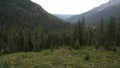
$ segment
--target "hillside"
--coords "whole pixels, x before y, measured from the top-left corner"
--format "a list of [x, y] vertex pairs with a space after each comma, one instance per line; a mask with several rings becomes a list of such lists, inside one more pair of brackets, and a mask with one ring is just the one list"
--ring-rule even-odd
[[66, 21], [73, 22], [71, 23], [76, 22], [84, 16], [86, 20], [86, 23], [89, 24], [94, 24], [98, 23], [101, 18], [103, 18], [107, 21], [110, 16], [114, 16], [117, 20], [118, 21], [120, 21], [119, 18], [120, 20], [120, 13], [119, 15], [120, 9], [119, 5], [120, 7], [120, 1], [119, 0], [113, 1], [115, 0], [110, 0], [108, 3], [100, 5], [99, 7], [94, 8], [91, 10], [85, 13], [78, 15], [73, 16], [66, 20]]
[[56, 35], [55, 33], [59, 32], [63, 33], [67, 31], [70, 25], [69, 23], [66, 23], [62, 20], [45, 11], [41, 6], [34, 3], [30, 0], [0, 0], [0, 56], [3, 49], [4, 53], [4, 54], [9, 53], [17, 52], [22, 51], [32, 51], [36, 45], [39, 45], [39, 47], [43, 48], [50, 48], [50, 45], [47, 45], [47, 42], [49, 42], [49, 36], [51, 39], [51, 35], [54, 33]]
[[35, 25], [35, 27], [41, 24], [49, 29], [56, 29], [55, 27], [52, 27], [52, 25], [57, 27], [57, 29], [64, 28], [67, 28], [65, 27], [69, 24], [63, 23], [65, 22], [60, 19], [46, 12], [41, 6], [36, 4], [29, 0], [0, 0], [0, 9], [1, 7], [0, 12], [0, 17], [1, 15], [0, 19], [0, 23], [3, 24], [7, 24], [5, 23], [10, 24], [12, 25], [13, 23], [16, 24], [14, 23], [18, 24], [22, 24], [28, 26], [34, 27]]
[[93, 45], [92, 47], [85, 47], [84, 49], [84, 47], [78, 50], [72, 50], [67, 48], [69, 47], [61, 47], [58, 49], [54, 49], [53, 53], [52, 51], [51, 53], [50, 50], [45, 50], [41, 52], [33, 53], [35, 52], [30, 52], [22, 53], [24, 52], [18, 53], [16, 53], [3, 56], [0, 56], [0, 64], [1, 64], [0, 66], [8, 65], [9, 66], [12, 68], [118, 68], [120, 67], [119, 63], [120, 65], [120, 51], [118, 52], [107, 51], [102, 48], [98, 49], [95, 49]]

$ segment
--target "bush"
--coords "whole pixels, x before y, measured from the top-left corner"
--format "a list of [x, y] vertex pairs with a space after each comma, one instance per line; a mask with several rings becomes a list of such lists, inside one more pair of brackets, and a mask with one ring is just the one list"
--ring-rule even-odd
[[89, 61], [90, 59], [90, 55], [91, 54], [87, 53], [84, 59], [85, 61]]
[[95, 48], [98, 49], [101, 47], [98, 45], [96, 45]]
[[69, 45], [68, 50], [72, 51], [72, 46], [70, 46]]
[[50, 52], [53, 52], [53, 48], [52, 49], [51, 47]]
[[0, 66], [0, 68], [10, 68], [10, 66], [8, 62], [4, 61]]

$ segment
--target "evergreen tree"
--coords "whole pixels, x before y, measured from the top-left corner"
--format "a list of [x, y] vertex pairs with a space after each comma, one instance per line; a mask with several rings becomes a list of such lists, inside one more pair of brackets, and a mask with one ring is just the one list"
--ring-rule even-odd
[[105, 41], [104, 43], [105, 40], [104, 35], [104, 23], [103, 18], [102, 18], [100, 23], [98, 27], [97, 34], [98, 34], [97, 37], [97, 45], [96, 43], [97, 47], [104, 46]]
[[16, 37], [14, 35], [16, 31], [14, 30], [16, 29], [11, 29], [9, 32], [7, 45], [6, 49], [8, 53], [16, 52], [15, 51], [16, 49], [14, 48], [18, 45], [15, 45], [15, 41], [14, 37]]
[[85, 19], [83, 15], [82, 20], [82, 24], [81, 28], [82, 26], [81, 31], [82, 31], [81, 35], [82, 39], [82, 43], [80, 44], [85, 45], [85, 30], [86, 32], [85, 25]]
[[92, 45], [93, 44], [93, 40], [94, 32], [93, 26], [91, 26], [89, 25], [86, 30], [85, 36], [86, 44], [87, 45]]
[[[55, 36], [54, 38], [55, 35], [53, 31], [51, 31], [49, 37], [50, 35], [50, 45], [49, 43], [51, 51], [52, 53], [54, 46], [55, 48]], [[63, 42], [63, 40], [61, 41]], [[63, 44], [64, 43], [62, 43], [62, 44]]]
[[80, 44], [78, 39], [77, 37], [74, 48], [76, 50], [80, 49]]
[[1, 38], [0, 40], [0, 55], [2, 55], [6, 52], [4, 51], [5, 49], [5, 43]]
[[30, 51], [29, 43], [28, 36], [28, 35], [24, 35], [23, 42], [23, 51], [26, 51], [24, 52]]
[[120, 23], [118, 23], [117, 25], [117, 29], [116, 33], [117, 31], [116, 41], [116, 45], [119, 46], [120, 46]]
[[114, 16], [113, 18], [112, 16], [109, 20], [108, 26], [107, 29], [107, 38], [106, 42], [107, 40], [106, 49], [109, 50], [115, 50], [116, 44], [116, 24]]
[[41, 51], [44, 46], [44, 32], [42, 28], [42, 26], [38, 27], [34, 33], [34, 35], [32, 39], [34, 40], [32, 40], [33, 44], [33, 50], [34, 52], [38, 52]]
[[74, 30], [72, 36], [72, 42], [75, 43], [76, 42], [76, 38], [78, 38], [79, 43], [82, 44], [83, 38], [82, 34], [83, 36], [82, 32], [82, 27], [80, 19], [76, 25], [75, 24]]

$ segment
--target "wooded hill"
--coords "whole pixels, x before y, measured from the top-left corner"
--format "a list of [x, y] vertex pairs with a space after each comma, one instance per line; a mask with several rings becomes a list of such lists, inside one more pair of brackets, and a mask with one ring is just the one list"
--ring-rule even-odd
[[[22, 51], [29, 51], [33, 50], [33, 45], [34, 45], [32, 41], [38, 42], [38, 44], [40, 40], [38, 36], [37, 36], [40, 32], [41, 34], [39, 35], [41, 38], [42, 31], [43, 32], [46, 38], [46, 33], [48, 34], [54, 32], [59, 32], [61, 33], [67, 30], [67, 28], [71, 25], [68, 23], [66, 23], [60, 19], [50, 14], [44, 10], [41, 6], [36, 4], [29, 0], [0, 0], [0, 52], [3, 49], [5, 53], [8, 53]], [[24, 47], [25, 45], [25, 49]]]

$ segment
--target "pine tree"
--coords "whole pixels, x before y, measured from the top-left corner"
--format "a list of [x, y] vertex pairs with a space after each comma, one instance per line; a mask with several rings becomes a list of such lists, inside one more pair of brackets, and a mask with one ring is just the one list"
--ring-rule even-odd
[[107, 28], [107, 40], [106, 49], [109, 50], [115, 50], [116, 46], [116, 24], [114, 16], [113, 18], [112, 16], [109, 20], [109, 22]]
[[2, 55], [6, 52], [4, 51], [5, 49], [5, 43], [0, 37], [0, 55]]
[[104, 22], [102, 17], [99, 27], [98, 25], [97, 36], [97, 44], [96, 45], [97, 47], [104, 46], [105, 41], [104, 43], [105, 40], [104, 35]]
[[[51, 51], [52, 53], [54, 46], [55, 48], [55, 42], [54, 33], [55, 32], [51, 31], [49, 37], [50, 35], [50, 45], [49, 43]], [[63, 38], [62, 40], [62, 45], [63, 43]]]
[[42, 50], [44, 46], [44, 32], [42, 28], [42, 26], [38, 27], [34, 33], [34, 35], [32, 39], [34, 40], [32, 40], [33, 44], [33, 50], [34, 52], [38, 52]]
[[80, 44], [85, 45], [85, 30], [86, 32], [85, 25], [85, 19], [83, 15], [82, 19], [82, 23], [81, 26], [82, 24], [81, 29], [82, 33], [81, 34], [82, 39], [82, 43]]
[[85, 45], [86, 42], [84, 41], [86, 40], [85, 37], [85, 30], [86, 32], [85, 25], [85, 21], [83, 16], [82, 21], [82, 23], [79, 19], [78, 23], [75, 24], [74, 29], [71, 33], [71, 41], [69, 42], [71, 45], [75, 44], [76, 40], [77, 37], [81, 46]]
[[90, 26], [90, 24], [87, 28], [86, 33], [86, 37], [87, 43], [86, 41], [87, 45], [92, 45], [93, 44], [93, 40], [94, 32], [93, 26]]
[[7, 45], [6, 47], [6, 51], [9, 53], [15, 52], [16, 49], [14, 48], [18, 45], [15, 45], [15, 38], [14, 40], [15, 29], [11, 29], [9, 32]]
[[23, 51], [28, 52], [26, 51], [30, 51], [29, 43], [28, 36], [29, 35], [24, 35], [23, 44]]
[[74, 48], [76, 50], [80, 49], [80, 44], [78, 39], [77, 37]]
[[78, 38], [80, 45], [82, 42], [82, 27], [80, 19], [76, 25], [75, 24], [74, 30], [72, 36], [72, 40], [75, 44], [76, 41], [76, 38]]
[[117, 31], [116, 41], [116, 45], [119, 46], [120, 46], [120, 23], [118, 23], [117, 25], [117, 29], [116, 33]]

